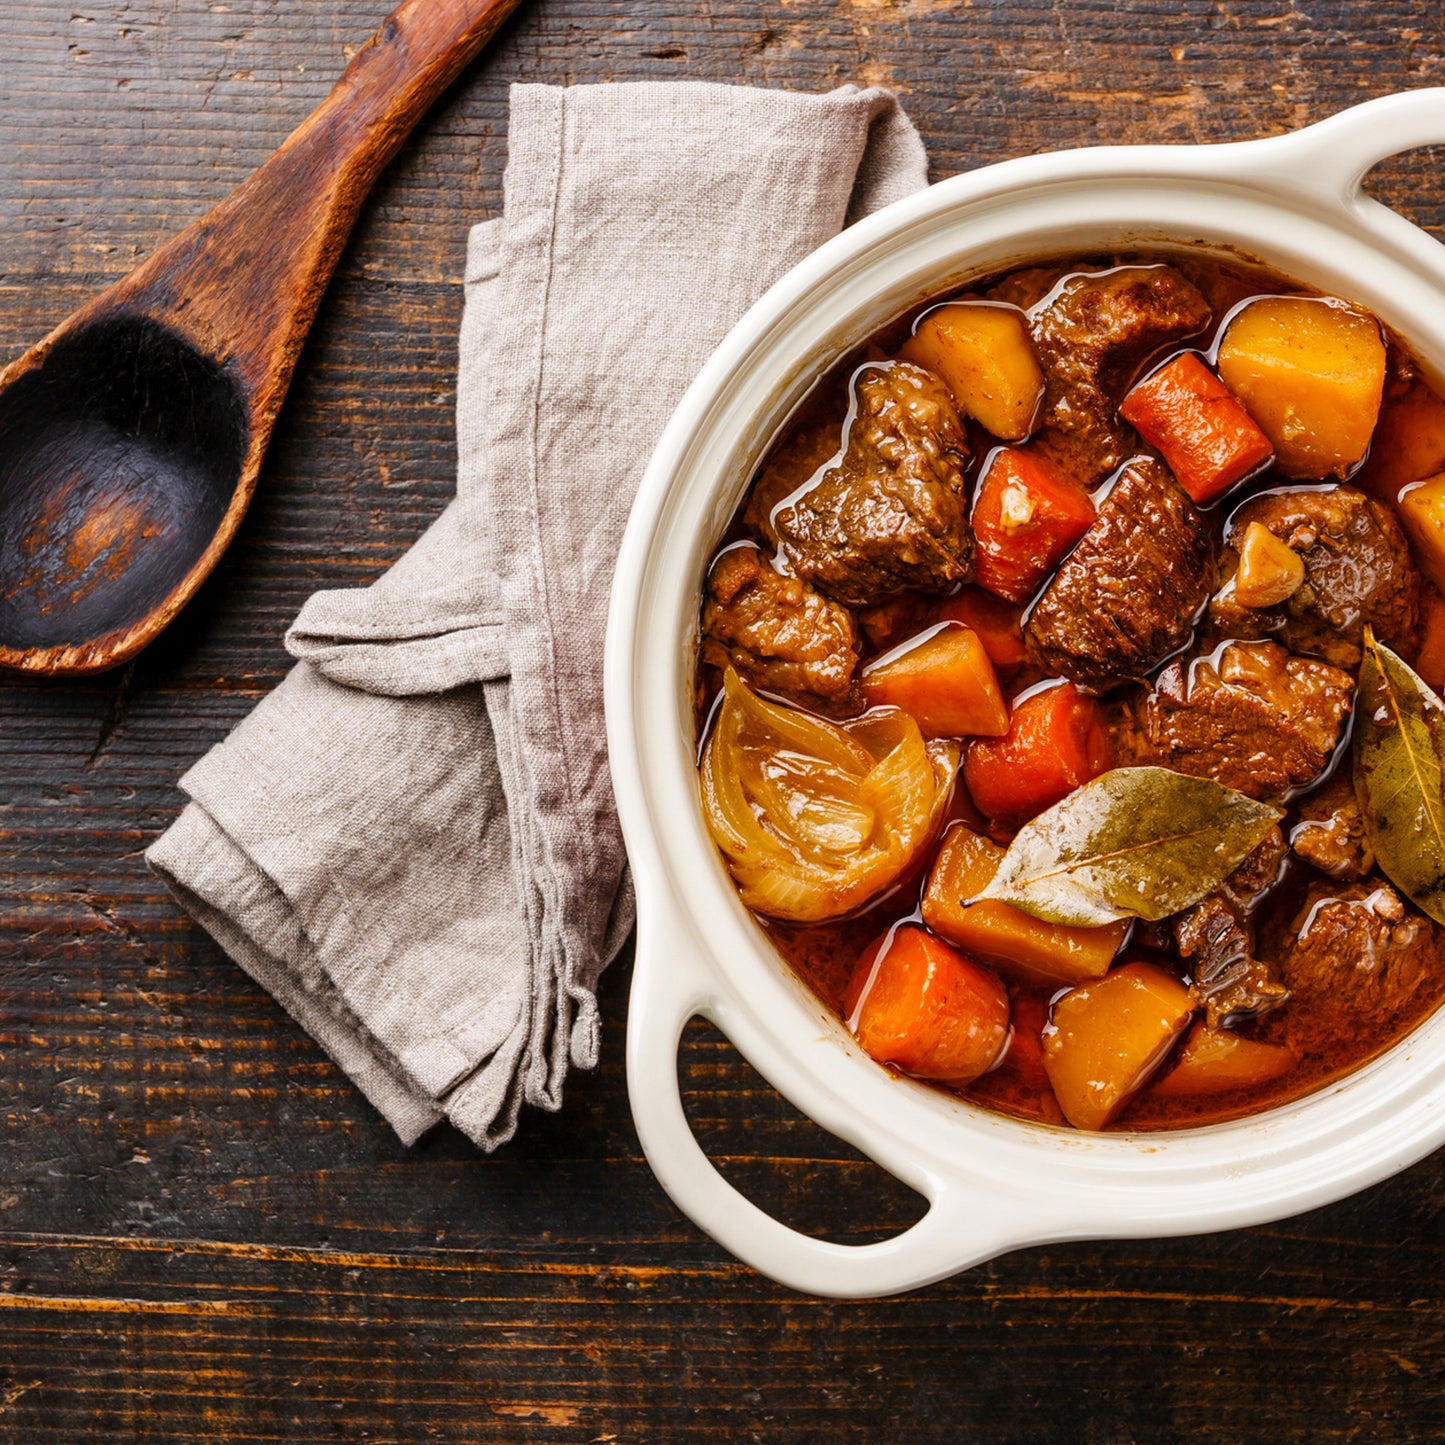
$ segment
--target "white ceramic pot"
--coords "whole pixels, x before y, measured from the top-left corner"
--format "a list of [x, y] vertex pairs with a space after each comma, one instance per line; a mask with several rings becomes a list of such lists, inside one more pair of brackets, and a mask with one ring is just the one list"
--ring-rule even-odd
[[[1363, 174], [1386, 155], [1445, 140], [1445, 88], [1384, 97], [1287, 136], [1231, 145], [1082, 149], [1015, 160], [943, 182], [858, 224], [805, 260], [766, 294], [734, 329], [685, 396], [644, 477], [618, 562], [607, 645], [606, 699], [613, 780], [637, 888], [639, 923], [628, 1037], [628, 1082], [634, 1118], [648, 1160], [668, 1194], [702, 1229], [754, 1268], [795, 1289], [821, 1295], [872, 1296], [920, 1286], [1019, 1246], [1069, 1239], [1178, 1235], [1257, 1224], [1337, 1200], [1409, 1165], [1445, 1142], [1445, 1011], [1349, 1079], [1301, 1101], [1246, 1120], [1182, 1132], [1097, 1135], [1012, 1121], [880, 1069], [785, 966], [740, 901], [702, 822], [690, 705], [700, 590], [707, 561], [771, 437], [815, 376], [856, 342], [917, 300], [1032, 257], [1184, 242], [1239, 250], [1315, 287], [1360, 301], [1405, 337], [1438, 383], [1445, 380], [1445, 247], [1361, 192]], [[694, 1141], [680, 1102], [676, 1055], [683, 1025], [695, 1014], [711, 1020], [792, 1103], [928, 1198], [928, 1214], [899, 1237], [858, 1247], [823, 1242], [785, 1228], [726, 1183]]]

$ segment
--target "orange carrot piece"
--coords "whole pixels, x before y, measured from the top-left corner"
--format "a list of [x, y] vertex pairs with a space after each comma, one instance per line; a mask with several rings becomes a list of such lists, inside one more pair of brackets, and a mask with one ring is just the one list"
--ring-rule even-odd
[[1191, 1031], [1171, 1068], [1151, 1085], [1151, 1094], [1158, 1097], [1181, 1097], [1213, 1094], [1264, 1083], [1282, 1076], [1298, 1062], [1296, 1055], [1287, 1048], [1245, 1038], [1227, 1029], [1210, 1030], [1201, 1019]]
[[862, 1048], [874, 1059], [921, 1078], [962, 1086], [980, 1076], [993, 1065], [1008, 1042], [1009, 1004], [1006, 990], [996, 973], [960, 954], [920, 926], [898, 925], [863, 953], [844, 1002], [849, 1024]]
[[976, 631], [996, 669], [1017, 668], [1028, 661], [1028, 652], [1022, 636], [1022, 608], [977, 586], [965, 586], [958, 592], [938, 602], [934, 610], [935, 619], [961, 622]]
[[1097, 1130], [1106, 1126], [1162, 1063], [1194, 1010], [1188, 991], [1178, 979], [1158, 967], [1144, 963], [1131, 963], [1112, 971], [1105, 978], [1073, 989], [1054, 1004], [1051, 1025], [1044, 1038], [1044, 1065], [1058, 1103], [1069, 1122], [1079, 1129]]
[[1031, 695], [1014, 707], [1007, 732], [1002, 738], [975, 741], [969, 745], [964, 762], [964, 783], [978, 808], [993, 821], [1012, 825], [1026, 821], [1113, 766], [1113, 752], [1098, 702], [1066, 682]]
[[1104, 976], [1128, 931], [1127, 920], [1098, 927], [1071, 927], [1047, 922], [997, 900], [970, 902], [990, 884], [1005, 852], [998, 844], [960, 825], [949, 829], [930, 874], [921, 905], [924, 921], [933, 931], [974, 958], [994, 966], [1008, 978], [1052, 987], [1067, 986]]
[[1000, 737], [1009, 730], [1008, 712], [991, 662], [980, 638], [972, 629], [956, 622], [944, 622], [870, 663], [861, 674], [861, 687], [869, 705], [893, 705], [912, 715], [926, 738], [977, 736]]
[[976, 540], [975, 581], [991, 592], [1017, 604], [1025, 602], [1088, 529], [1097, 515], [1092, 500], [1079, 486], [1058, 475], [1046, 461], [1028, 450], [1004, 447], [995, 451], [980, 482], [970, 517]]
[[1274, 454], [1270, 441], [1236, 397], [1193, 352], [1185, 352], [1173, 359], [1133, 388], [1120, 407], [1120, 415], [1161, 453], [1185, 491], [1198, 503], [1209, 503], [1269, 461]]

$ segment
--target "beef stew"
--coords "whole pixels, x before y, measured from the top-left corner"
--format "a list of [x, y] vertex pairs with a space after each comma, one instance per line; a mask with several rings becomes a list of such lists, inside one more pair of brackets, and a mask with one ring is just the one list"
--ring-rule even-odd
[[[1445, 1000], [1445, 930], [1427, 890], [1374, 855], [1378, 796], [1358, 793], [1350, 760], [1381, 728], [1357, 723], [1359, 679], [1385, 655], [1428, 693], [1445, 680], [1445, 511], [1445, 407], [1403, 345], [1360, 309], [1254, 267], [1197, 253], [1067, 258], [975, 283], [964, 295], [931, 301], [869, 339], [817, 385], [766, 456], [709, 571], [701, 619], [698, 710], [705, 812], [727, 865], [785, 959], [879, 1062], [1014, 1116], [1084, 1128], [1170, 1129], [1250, 1114], [1308, 1093], [1387, 1049]], [[991, 893], [1015, 846], [1068, 808], [1105, 807], [1111, 782], [1127, 774], [1169, 815], [1186, 778], [1251, 811], [1181, 906], [1159, 917], [1137, 903], [1083, 924], [1018, 893]]]

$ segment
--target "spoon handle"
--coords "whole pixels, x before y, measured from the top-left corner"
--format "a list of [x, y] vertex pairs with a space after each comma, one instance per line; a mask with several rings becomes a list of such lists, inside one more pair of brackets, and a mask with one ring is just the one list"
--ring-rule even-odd
[[427, 109], [501, 26], [521, 0], [405, 0], [351, 62], [326, 98], [263, 165], [209, 213], [151, 257], [74, 322], [113, 312], [141, 312], [181, 333], [197, 350], [218, 360], [240, 386], [258, 444], [263, 447], [319, 302], [371, 185]]
[[384, 22], [372, 39], [356, 54], [325, 100], [282, 146], [273, 161], [298, 149], [314, 152], [322, 170], [328, 168], [343, 181], [358, 203], [425, 111], [456, 78], [506, 20], [521, 0], [406, 0]]

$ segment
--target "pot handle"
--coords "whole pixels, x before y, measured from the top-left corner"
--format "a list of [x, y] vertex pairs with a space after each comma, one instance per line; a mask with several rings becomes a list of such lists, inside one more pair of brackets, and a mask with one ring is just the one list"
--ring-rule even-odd
[[799, 1233], [770, 1216], [724, 1179], [696, 1141], [682, 1106], [677, 1055], [684, 1027], [694, 1015], [711, 1020], [735, 1045], [729, 1025], [732, 1011], [681, 928], [651, 929], [645, 916], [640, 918], [628, 1025], [627, 1068], [629, 1098], [637, 1132], [650, 1167], [674, 1203], [714, 1240], [757, 1271], [799, 1292], [827, 1297], [862, 1298], [898, 1293], [936, 1281], [1020, 1245], [1048, 1237], [1029, 1207], [991, 1202], [975, 1184], [956, 1176], [946, 1177], [911, 1163], [885, 1164], [877, 1155], [889, 1151], [855, 1140], [877, 1162], [929, 1199], [929, 1211], [913, 1226], [891, 1239], [864, 1245], [836, 1244]]
[[1254, 151], [1255, 170], [1288, 189], [1306, 191], [1333, 203], [1358, 204], [1363, 198], [1362, 183], [1369, 170], [1388, 157], [1417, 147], [1445, 143], [1445, 88], [1426, 88], [1388, 95], [1360, 104], [1300, 130], [1259, 141], [1244, 142], [1239, 151]]

